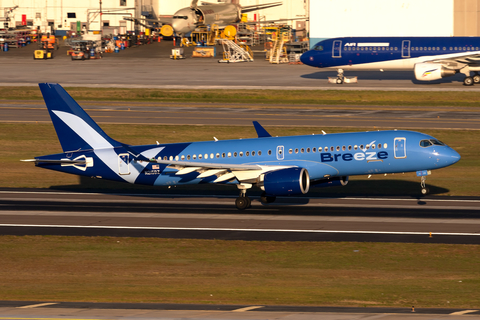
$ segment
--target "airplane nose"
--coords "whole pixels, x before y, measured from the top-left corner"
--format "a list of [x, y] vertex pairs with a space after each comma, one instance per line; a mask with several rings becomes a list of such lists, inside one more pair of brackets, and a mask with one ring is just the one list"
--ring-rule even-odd
[[306, 52], [301, 55], [300, 60], [303, 64], [308, 65], [312, 65], [313, 61], [314, 63], [314, 58], [311, 50]]
[[436, 156], [435, 158], [438, 166], [444, 167], [445, 166], [449, 166], [454, 164], [460, 160], [461, 158], [460, 154], [451, 148], [447, 146], [448, 147], [442, 148], [444, 150], [435, 150], [433, 154]]

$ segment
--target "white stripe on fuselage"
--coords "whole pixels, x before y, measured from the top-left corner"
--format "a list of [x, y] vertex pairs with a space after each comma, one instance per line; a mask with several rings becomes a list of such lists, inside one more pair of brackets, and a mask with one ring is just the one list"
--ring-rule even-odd
[[[61, 111], [55, 110], [51, 110], [55, 114], [81, 138], [91, 146], [95, 155], [117, 175], [129, 183], [134, 183], [137, 178], [149, 162], [131, 162], [131, 171], [129, 175], [120, 175], [119, 170], [118, 155], [111, 144], [95, 130], [82, 119], [75, 115]], [[145, 157], [150, 158], [154, 157], [165, 148], [163, 147], [157, 147], [145, 151], [141, 153]]]
[[[377, 70], [381, 69], [386, 70], [413, 70], [415, 64], [429, 61], [446, 60], [452, 60], [464, 58], [458, 54], [460, 53], [454, 53], [452, 54], [434, 55], [417, 57], [413, 58], [401, 58], [392, 60], [358, 64], [348, 65], [344, 65], [332, 67], [328, 67], [324, 69], [335, 69], [358, 70]], [[465, 57], [476, 55], [480, 55], [480, 51], [472, 51], [468, 52], [465, 52]], [[469, 67], [471, 71], [479, 71], [480, 68]], [[347, 58], [350, 53], [342, 52]], [[335, 60], [335, 57], [330, 59]]]

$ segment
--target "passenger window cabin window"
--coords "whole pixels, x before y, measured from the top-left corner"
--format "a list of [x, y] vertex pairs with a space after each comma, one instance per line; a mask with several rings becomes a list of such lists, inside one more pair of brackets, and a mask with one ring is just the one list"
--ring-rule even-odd
[[202, 159], [202, 155], [200, 153], [198, 156], [198, 159]]
[[354, 150], [357, 150], [358, 148], [358, 146], [356, 145], [354, 145]]
[[345, 151], [346, 150], [346, 146], [342, 146], [342, 151]]
[[243, 157], [243, 152], [239, 152], [239, 156], [242, 157]]
[[310, 148], [307, 148], [306, 151], [308, 153], [310, 153]]
[[352, 150], [352, 146], [350, 144], [348, 147], [349, 152], [350, 151]]
[[270, 150], [268, 150], [268, 155], [271, 155], [272, 153], [272, 151]]
[[190, 155], [187, 155], [187, 160], [190, 160], [191, 159]]
[[289, 154], [292, 154], [293, 152], [293, 150], [291, 149], [289, 149]]
[[225, 158], [226, 156], [226, 154], [224, 153], [222, 153], [222, 158]]
[[237, 152], [234, 152], [233, 155], [235, 157], [237, 157]]
[[306, 152], [305, 151], [304, 147], [303, 149], [302, 147], [300, 151], [302, 152], [300, 153], [302, 153]]
[[127, 0], [120, 0], [120, 6], [126, 6], [127, 4]]
[[363, 150], [364, 149], [363, 145], [360, 145], [360, 149]]
[[295, 151], [296, 154], [298, 154], [298, 148], [296, 148]]
[[196, 160], [197, 157], [194, 153], [193, 158], [193, 160]]
[[185, 160], [185, 156], [183, 154], [181, 157], [181, 160]]
[[245, 154], [245, 156], [249, 156], [251, 154], [247, 151]]
[[337, 146], [336, 149], [336, 151], [340, 151], [340, 146]]
[[252, 151], [251, 154], [253, 156], [255, 156], [255, 151]]
[[381, 149], [382, 145], [382, 144], [379, 143], [378, 145], [378, 149]]
[[220, 158], [220, 154], [218, 152], [216, 155], [216, 158]]
[[262, 154], [261, 150], [260, 150], [257, 152], [258, 156], [261, 156]]
[[313, 153], [316, 153], [316, 149], [315, 146], [312, 150]]

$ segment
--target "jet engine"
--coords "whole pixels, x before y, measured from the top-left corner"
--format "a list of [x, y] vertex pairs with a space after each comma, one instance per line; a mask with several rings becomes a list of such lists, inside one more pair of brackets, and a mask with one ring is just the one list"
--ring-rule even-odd
[[424, 63], [419, 63], [415, 64], [414, 69], [415, 76], [417, 80], [425, 81], [429, 81], [436, 80], [446, 77], [452, 76], [459, 72], [455, 71], [457, 70], [445, 68], [442, 64], [436, 63], [426, 62]]
[[341, 177], [335, 177], [327, 179], [324, 179], [312, 182], [312, 187], [319, 188], [331, 187], [342, 186], [347, 186], [349, 177], [347, 176], [343, 176]]
[[257, 185], [269, 195], [276, 196], [281, 196], [301, 194], [305, 194], [309, 191], [310, 185], [310, 177], [307, 170], [303, 168], [288, 168], [274, 171], [268, 172], [259, 176], [257, 180]]

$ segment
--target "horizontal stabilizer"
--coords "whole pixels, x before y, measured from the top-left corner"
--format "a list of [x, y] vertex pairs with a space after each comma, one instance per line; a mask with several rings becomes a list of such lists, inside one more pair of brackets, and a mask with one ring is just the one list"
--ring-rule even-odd
[[20, 160], [20, 161], [27, 162], [44, 163], [51, 164], [86, 164], [86, 160], [58, 160], [40, 159], [28, 159], [24, 160]]

